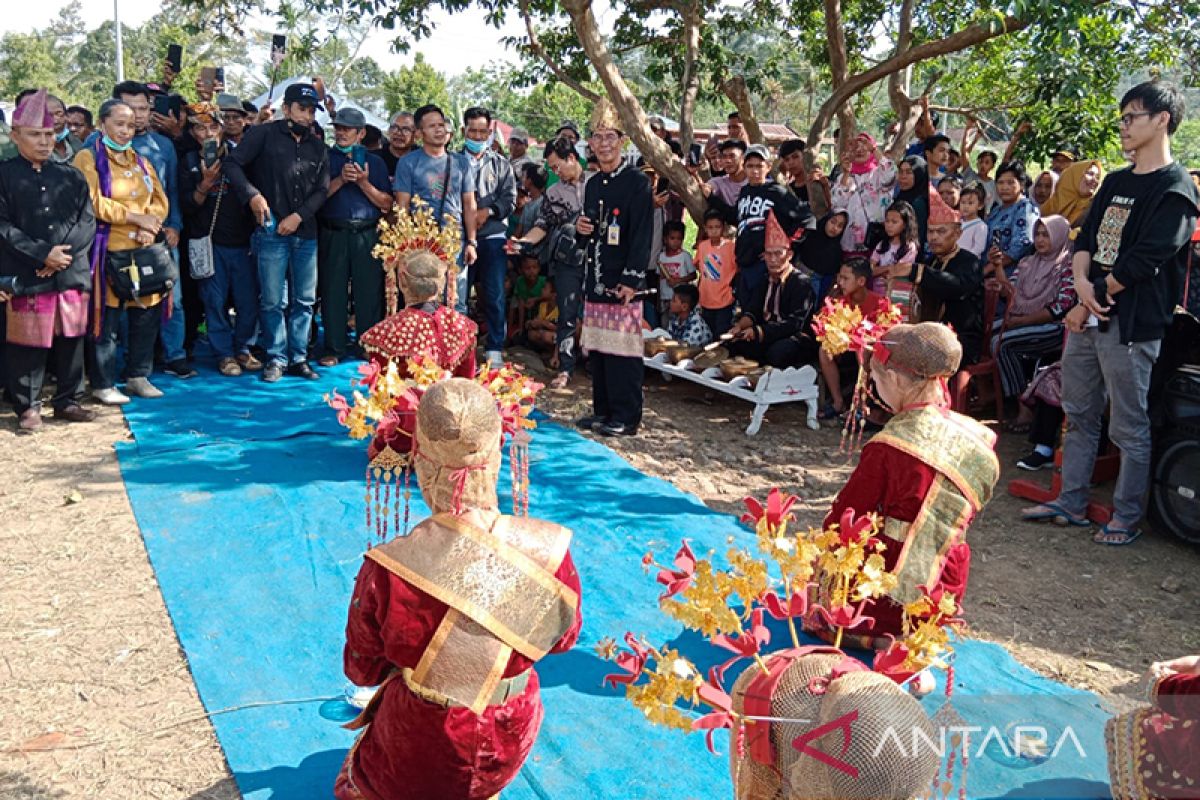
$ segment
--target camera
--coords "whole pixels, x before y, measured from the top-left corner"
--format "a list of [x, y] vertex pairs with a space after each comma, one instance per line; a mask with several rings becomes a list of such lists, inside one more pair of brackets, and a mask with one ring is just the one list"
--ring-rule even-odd
[[17, 276], [0, 276], [0, 293], [16, 296], [21, 295], [24, 288]]

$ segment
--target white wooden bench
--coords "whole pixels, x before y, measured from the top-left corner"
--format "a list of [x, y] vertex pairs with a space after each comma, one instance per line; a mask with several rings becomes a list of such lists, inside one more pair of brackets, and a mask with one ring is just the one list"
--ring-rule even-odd
[[[751, 437], [758, 432], [768, 407], [775, 404], [802, 401], [807, 405], [807, 428], [818, 430], [817, 412], [818, 392], [816, 369], [807, 365], [800, 368], [768, 369], [753, 386], [746, 376], [739, 376], [727, 381], [718, 367], [711, 367], [698, 372], [691, 369], [692, 359], [684, 359], [677, 363], [671, 363], [665, 352], [643, 358], [645, 366], [660, 372], [668, 379], [678, 377], [754, 404], [751, 421], [745, 432]], [[648, 335], [661, 335], [666, 332], [655, 331]]]

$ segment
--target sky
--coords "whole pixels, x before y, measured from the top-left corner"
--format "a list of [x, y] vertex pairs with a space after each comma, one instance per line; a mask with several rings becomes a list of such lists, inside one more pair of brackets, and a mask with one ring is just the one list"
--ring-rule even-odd
[[[389, 71], [411, 63], [415, 53], [420, 52], [432, 66], [449, 77], [459, 74], [467, 67], [482, 66], [494, 60], [516, 62], [516, 54], [504, 48], [500, 41], [504, 36], [523, 34], [524, 28], [518, 19], [510, 20], [504, 29], [497, 30], [487, 25], [477, 13], [467, 12], [452, 17], [439, 10], [430, 15], [436, 24], [433, 37], [414, 44], [409, 54], [399, 55], [389, 51], [393, 31], [374, 31], [364, 45], [361, 54], [373, 57], [384, 69]], [[44, 0], [33, 2], [5, 2], [6, 9], [0, 19], [0, 34], [11, 32], [28, 32], [48, 24], [69, 0]], [[160, 8], [159, 0], [119, 0], [122, 22], [130, 27], [142, 24]], [[113, 15], [112, 0], [82, 0], [82, 12], [85, 23], [93, 28]], [[470, 54], [473, 61], [464, 63], [462, 54]], [[270, 28], [267, 23], [255, 27]]]

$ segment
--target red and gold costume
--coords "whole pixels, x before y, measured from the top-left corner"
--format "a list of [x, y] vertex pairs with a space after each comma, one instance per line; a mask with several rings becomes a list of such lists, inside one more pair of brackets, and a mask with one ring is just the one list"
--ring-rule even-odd
[[543, 715], [534, 663], [548, 654], [566, 651], [576, 642], [581, 626], [580, 581], [569, 552], [571, 530], [549, 522], [498, 513], [496, 483], [501, 460], [502, 414], [490, 391], [475, 381], [449, 377], [433, 384], [421, 397], [415, 415], [413, 461], [426, 503], [435, 512], [410, 533], [368, 549], [355, 586], [348, 617], [344, 664], [346, 675], [359, 686], [381, 685], [363, 714], [347, 728], [363, 729], [335, 784], [338, 800], [474, 800], [492, 797], [513, 780], [534, 745]]
[[1200, 798], [1200, 674], [1174, 674], [1156, 680], [1151, 687], [1151, 706], [1117, 716], [1108, 722], [1106, 732], [1111, 789], [1113, 800], [1185, 799]]

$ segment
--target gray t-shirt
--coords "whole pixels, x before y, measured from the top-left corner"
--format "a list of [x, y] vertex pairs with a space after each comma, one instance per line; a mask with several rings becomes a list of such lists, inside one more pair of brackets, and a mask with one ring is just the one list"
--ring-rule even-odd
[[[394, 191], [407, 193], [414, 198], [420, 197], [437, 215], [444, 195], [444, 214], [449, 214], [457, 220], [462, 221], [462, 194], [476, 191], [474, 173], [466, 156], [459, 153], [447, 153], [437, 158], [431, 157], [422, 149], [416, 149], [398, 160], [394, 181]], [[450, 159], [449, 186], [445, 186], [447, 171], [447, 159]]]

